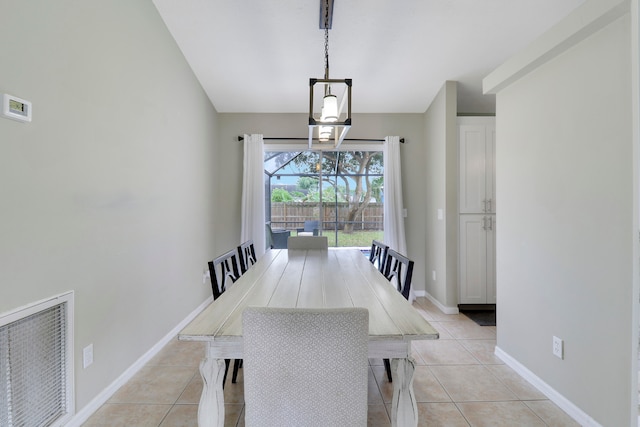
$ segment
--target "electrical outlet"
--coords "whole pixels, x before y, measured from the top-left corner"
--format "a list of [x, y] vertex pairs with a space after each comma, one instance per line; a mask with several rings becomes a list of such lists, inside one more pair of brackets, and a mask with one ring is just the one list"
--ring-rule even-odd
[[202, 284], [205, 285], [207, 284], [210, 278], [210, 272], [208, 269], [204, 269], [203, 272], [202, 280]]
[[553, 336], [553, 354], [557, 357], [561, 359], [564, 359], [564, 344], [563, 340], [555, 336]]
[[87, 368], [89, 366], [93, 363], [93, 344], [89, 345], [83, 349], [83, 368]]

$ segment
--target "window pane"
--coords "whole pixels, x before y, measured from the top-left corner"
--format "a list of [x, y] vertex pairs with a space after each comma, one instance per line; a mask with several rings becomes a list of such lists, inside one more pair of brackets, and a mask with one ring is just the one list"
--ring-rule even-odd
[[[368, 247], [373, 239], [382, 240], [383, 226], [383, 152], [373, 151], [360, 151], [348, 152], [339, 152], [265, 152], [265, 171], [267, 182], [268, 197], [270, 201], [267, 216], [273, 228], [291, 230], [293, 236], [298, 232], [324, 235], [328, 237], [330, 246]], [[313, 220], [316, 228], [311, 228], [309, 221]], [[315, 225], [322, 218], [322, 226]], [[305, 231], [305, 225], [311, 229]]]

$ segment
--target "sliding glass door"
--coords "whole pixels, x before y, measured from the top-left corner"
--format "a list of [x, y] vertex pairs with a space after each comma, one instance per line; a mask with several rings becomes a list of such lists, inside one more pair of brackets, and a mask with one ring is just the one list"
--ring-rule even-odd
[[265, 151], [264, 171], [267, 200], [267, 220], [273, 230], [281, 231], [288, 230], [290, 235], [303, 234], [314, 234], [328, 236], [330, 246], [359, 247], [369, 247], [372, 239], [382, 240], [384, 191], [383, 178], [383, 156], [381, 151]]

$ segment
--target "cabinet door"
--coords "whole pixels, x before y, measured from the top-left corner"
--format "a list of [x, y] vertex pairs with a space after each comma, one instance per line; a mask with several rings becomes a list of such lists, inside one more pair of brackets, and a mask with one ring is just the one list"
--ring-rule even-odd
[[[459, 125], [459, 163], [460, 171], [459, 202], [459, 213], [482, 213], [486, 212], [487, 206], [487, 198], [486, 194], [487, 182], [487, 131], [485, 125]], [[491, 178], [491, 183], [493, 186], [493, 178]]]
[[486, 215], [460, 215], [460, 242], [459, 246], [460, 266], [460, 277], [459, 302], [462, 304], [487, 304], [487, 222], [488, 220]]

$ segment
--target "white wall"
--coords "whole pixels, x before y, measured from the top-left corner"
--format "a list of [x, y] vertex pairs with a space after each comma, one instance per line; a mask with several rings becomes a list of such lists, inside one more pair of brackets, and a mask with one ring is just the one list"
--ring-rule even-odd
[[[457, 244], [458, 227], [457, 196], [458, 169], [456, 113], [457, 109], [456, 94], [456, 82], [446, 81], [424, 115], [425, 142], [426, 200], [425, 224], [426, 232], [424, 236], [426, 247], [425, 261], [427, 278], [426, 292], [448, 310], [455, 311], [458, 303]], [[437, 216], [438, 209], [443, 209], [444, 218], [440, 221]], [[432, 275], [432, 271], [436, 271], [436, 281]]]
[[[202, 270], [214, 254], [215, 200], [216, 171], [212, 168], [217, 134], [216, 114], [150, 1], [0, 0], [0, 91], [33, 101], [33, 122], [27, 124], [0, 118], [0, 313], [71, 289], [75, 290], [75, 359], [77, 410], [81, 409], [210, 295], [210, 287], [202, 285]], [[82, 369], [82, 347], [94, 343], [94, 365]]]
[[[632, 131], [636, 117], [632, 118], [631, 21], [628, 9], [611, 0], [614, 9], [605, 8], [607, 23], [571, 38], [570, 25], [585, 17], [604, 2], [589, 2], [549, 36], [571, 43], [507, 84], [497, 92], [496, 198], [500, 200], [497, 239], [498, 347], [594, 421], [604, 426], [628, 426], [637, 424], [637, 326], [633, 320], [637, 304], [638, 223], [636, 186], [638, 161]], [[565, 357], [562, 361], [551, 354], [553, 335], [565, 340]]]

